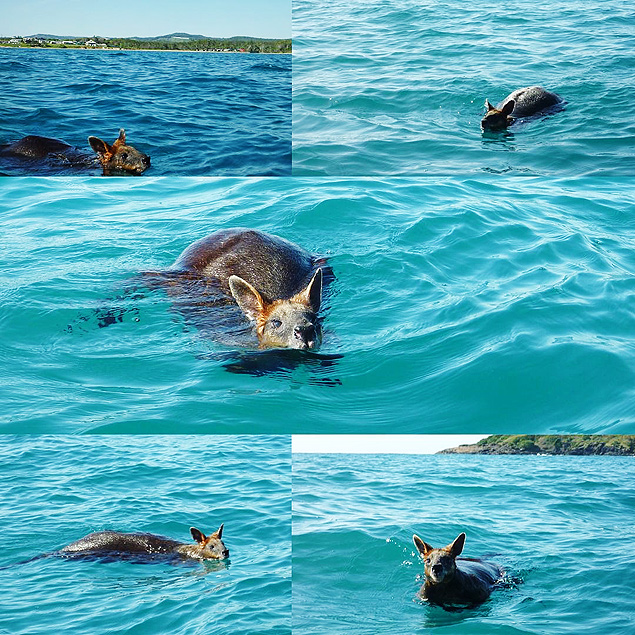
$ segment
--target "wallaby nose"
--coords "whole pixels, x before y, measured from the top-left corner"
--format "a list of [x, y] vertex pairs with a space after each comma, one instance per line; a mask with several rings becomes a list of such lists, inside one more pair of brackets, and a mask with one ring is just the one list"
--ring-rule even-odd
[[432, 572], [437, 576], [441, 574], [443, 570], [443, 569], [442, 565], [438, 564], [436, 564], [432, 566]]
[[142, 162], [145, 166], [149, 166], [151, 162], [150, 157], [146, 155], [142, 158]]
[[313, 324], [307, 323], [309, 324], [298, 325], [294, 327], [294, 337], [302, 342], [306, 348], [314, 348], [316, 344], [316, 330]]

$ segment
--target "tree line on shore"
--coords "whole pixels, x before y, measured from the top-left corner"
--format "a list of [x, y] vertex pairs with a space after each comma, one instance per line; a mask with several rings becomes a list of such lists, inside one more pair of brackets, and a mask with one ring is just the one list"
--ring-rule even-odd
[[133, 50], [172, 50], [195, 51], [222, 51], [260, 53], [292, 53], [292, 39], [259, 39], [255, 38], [235, 39], [216, 39], [212, 38], [198, 39], [171, 39], [165, 40], [153, 39], [106, 38], [96, 36], [92, 38], [76, 38], [72, 41], [56, 40], [44, 40], [37, 38], [0, 38], [0, 45], [60, 48], [94, 47]]

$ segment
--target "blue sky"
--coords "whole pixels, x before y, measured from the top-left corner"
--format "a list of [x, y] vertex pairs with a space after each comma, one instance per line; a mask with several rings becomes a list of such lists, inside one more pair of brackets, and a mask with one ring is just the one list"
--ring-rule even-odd
[[40, 33], [74, 36], [94, 36], [115, 37], [138, 36], [143, 37], [163, 35], [175, 32], [184, 32], [215, 37], [227, 37], [242, 35], [270, 38], [291, 38], [291, 0], [108, 0], [104, 1], [84, 0], [0, 0], [0, 36], [30, 35]]
[[387, 434], [365, 435], [353, 435], [340, 434], [336, 435], [292, 435], [292, 453], [303, 453], [390, 454], [432, 454], [444, 449], [455, 447], [464, 444], [472, 444], [488, 435], [391, 435]]

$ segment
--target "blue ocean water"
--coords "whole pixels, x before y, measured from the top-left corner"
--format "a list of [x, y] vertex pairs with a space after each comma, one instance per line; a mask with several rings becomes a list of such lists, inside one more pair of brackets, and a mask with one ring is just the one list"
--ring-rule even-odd
[[[94, 634], [127, 633], [144, 634], [171, 633], [178, 635], [201, 633], [276, 634], [290, 633], [291, 589], [290, 502], [291, 498], [290, 449], [289, 437], [180, 436], [158, 437], [4, 436], [0, 441], [0, 495], [3, 548], [0, 560], [0, 579], [3, 591], [0, 601], [0, 632], [14, 635], [48, 633]], [[149, 532], [191, 543], [189, 528], [194, 526], [209, 534], [224, 522], [223, 539], [231, 554], [228, 561], [154, 563], [108, 562], [64, 559], [52, 556], [31, 560], [35, 556], [52, 552], [93, 531], [108, 529], [131, 532]]]
[[[635, 603], [632, 569], [635, 554], [632, 518], [635, 511], [635, 470], [632, 457], [590, 457], [390, 455], [293, 455], [293, 630], [304, 635], [333, 634], [378, 635], [400, 633], [555, 635], [590, 633], [631, 634]], [[467, 536], [463, 555], [495, 562], [506, 570], [505, 583], [480, 607], [452, 612], [416, 598], [423, 581], [423, 564], [412, 543], [413, 532], [437, 548], [451, 543], [463, 530]]]
[[[199, 179], [7, 178], [0, 193], [0, 387], [0, 421], [3, 432], [57, 433], [293, 433], [630, 433], [635, 423], [635, 364], [633, 299], [635, 294], [635, 190], [631, 179], [588, 178], [553, 180], [489, 176], [478, 179]], [[220, 228], [250, 227], [274, 233], [328, 258], [337, 279], [324, 296], [324, 344], [317, 354], [257, 350], [222, 345], [181, 313], [163, 290], [138, 286], [136, 294], [128, 291], [140, 272], [166, 270], [189, 244]]]
[[[180, 175], [286, 175], [291, 171], [291, 55], [281, 55], [159, 51], [40, 50], [0, 48], [0, 143], [8, 143], [30, 134], [57, 138], [92, 153], [86, 139], [92, 134], [112, 144], [122, 127], [127, 131], [127, 142], [151, 156], [152, 166], [143, 176]], [[64, 165], [9, 161], [4, 158], [0, 164], [0, 172], [11, 175], [37, 174], [52, 175], [100, 174], [98, 167], [81, 169]]]
[[[635, 82], [632, 51], [635, 47], [635, 11], [627, 0], [531, 2], [520, 0], [478, 2], [402, 0], [334, 0], [329, 3], [297, 0], [293, 8], [294, 61], [293, 68], [293, 170], [298, 175], [338, 175], [481, 174], [485, 173], [577, 176], [596, 175], [632, 175], [635, 171], [635, 111], [632, 98]], [[479, 129], [486, 97], [495, 105], [515, 89], [539, 84], [561, 95], [568, 102], [563, 113], [515, 125], [505, 133], [485, 134]]]

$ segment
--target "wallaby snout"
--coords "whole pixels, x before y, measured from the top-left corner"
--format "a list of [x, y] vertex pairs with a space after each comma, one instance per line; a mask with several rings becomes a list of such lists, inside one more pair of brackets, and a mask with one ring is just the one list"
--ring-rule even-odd
[[319, 337], [318, 331], [319, 325], [305, 321], [305, 323], [294, 326], [294, 336], [300, 343], [299, 348], [305, 348], [312, 349], [316, 347], [318, 343]]

